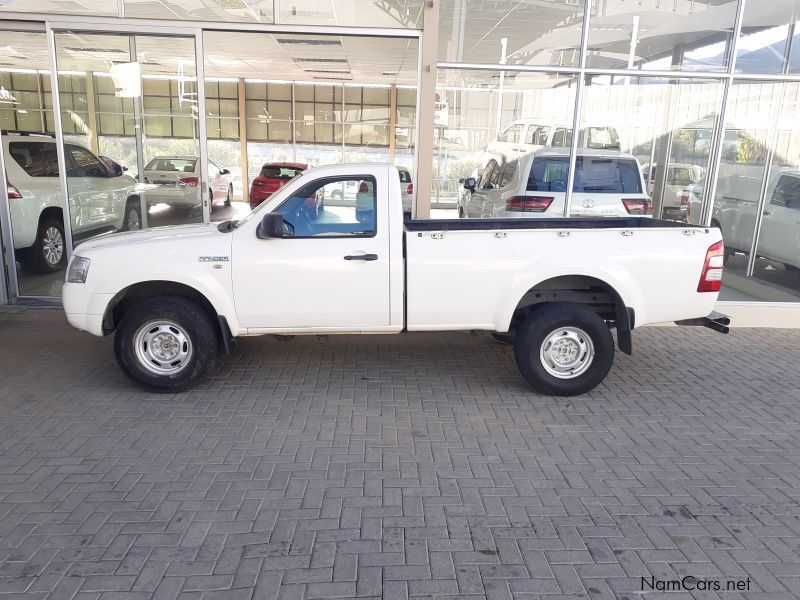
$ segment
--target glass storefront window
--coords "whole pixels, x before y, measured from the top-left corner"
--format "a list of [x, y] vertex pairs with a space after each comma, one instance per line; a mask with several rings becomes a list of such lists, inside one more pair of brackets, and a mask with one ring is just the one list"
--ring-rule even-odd
[[202, 0], [124, 0], [124, 14], [126, 18], [142, 18], [176, 20], [193, 20], [260, 23], [273, 23], [273, 0], [249, 0], [245, 2], [209, 2]]
[[[722, 82], [692, 79], [668, 79], [648, 77], [587, 76], [582, 102], [580, 148], [621, 153], [636, 159], [644, 181], [645, 193], [651, 199], [653, 216], [682, 221], [699, 218], [703, 202], [702, 185], [709, 168], [715, 120], [721, 109]], [[582, 198], [573, 197], [573, 208]]]
[[422, 28], [422, 0], [405, 0], [401, 2], [365, 2], [361, 0], [330, 0], [323, 2], [312, 0], [292, 0], [292, 2], [280, 2], [280, 23], [285, 24], [355, 26], [366, 27]]
[[2, 148], [7, 186], [11, 239], [6, 249], [13, 247], [15, 269], [19, 294], [23, 296], [59, 296], [64, 276], [66, 249], [64, 219], [59, 189], [56, 141], [52, 132], [52, 114], [46, 110], [52, 106], [49, 82], [50, 74], [47, 61], [47, 41], [44, 33], [4, 31], [5, 65], [0, 70], [0, 121], [3, 132]]
[[442, 0], [439, 7], [440, 13], [438, 57], [441, 61], [484, 63], [570, 67], [579, 65], [581, 32], [583, 17], [583, 2], [565, 2], [561, 0], [546, 0], [535, 2], [498, 2], [490, 0]]
[[[522, 155], [557, 144], [561, 147], [557, 149], [568, 161], [570, 145], [565, 134], [572, 127], [577, 77], [543, 73], [537, 73], [455, 70], [440, 70], [437, 87], [436, 128], [434, 143], [434, 188], [432, 192], [432, 202], [443, 207], [456, 207], [459, 216], [472, 218], [525, 215], [507, 214], [502, 188], [513, 179], [520, 181], [527, 178], [528, 173], [503, 172], [503, 165], [514, 162], [516, 167], [523, 168], [523, 163], [517, 161]], [[466, 189], [463, 184], [466, 178], [475, 179], [475, 190]], [[548, 131], [542, 144], [538, 135], [545, 127]]]
[[[52, 14], [84, 15], [89, 16], [118, 16], [118, 0], [93, 0], [89, 2], [63, 2], [59, 0], [6, 0], [0, 7], [0, 13], [28, 12]], [[11, 19], [14, 15], [8, 15]]]
[[796, 0], [774, 0], [770, 2], [746, 2], [744, 10], [741, 35], [737, 47], [736, 72], [758, 74], [800, 74], [800, 3]]
[[[800, 296], [800, 213], [797, 182], [800, 178], [800, 128], [796, 116], [800, 110], [800, 84], [791, 82], [736, 81], [732, 88], [727, 113], [725, 135], [711, 221], [722, 230], [726, 247], [725, 268], [721, 300], [799, 301]], [[758, 234], [757, 251], [752, 250], [757, 230]]]
[[738, 5], [738, 0], [721, 0], [714, 2], [669, 2], [654, 0], [635, 2], [623, 0], [608, 0], [592, 4], [593, 10], [589, 22], [587, 66], [597, 68], [656, 70], [722, 71], [727, 68], [729, 51]]

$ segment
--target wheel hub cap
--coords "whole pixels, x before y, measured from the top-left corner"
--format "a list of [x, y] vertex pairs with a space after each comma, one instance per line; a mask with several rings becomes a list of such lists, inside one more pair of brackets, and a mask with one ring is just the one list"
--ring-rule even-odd
[[64, 247], [62, 235], [56, 227], [50, 227], [45, 232], [43, 240], [43, 250], [44, 256], [49, 264], [56, 265], [62, 259]]
[[592, 364], [595, 354], [593, 344], [590, 337], [583, 330], [573, 327], [562, 327], [552, 332], [544, 338], [540, 351], [540, 358], [542, 365], [549, 374], [560, 379], [570, 379], [575, 378], [585, 373]]
[[145, 324], [139, 329], [134, 337], [134, 346], [137, 358], [142, 366], [153, 373], [161, 375], [173, 375], [183, 370], [187, 365], [192, 355], [192, 345], [190, 339], [182, 327], [172, 321], [158, 321]]

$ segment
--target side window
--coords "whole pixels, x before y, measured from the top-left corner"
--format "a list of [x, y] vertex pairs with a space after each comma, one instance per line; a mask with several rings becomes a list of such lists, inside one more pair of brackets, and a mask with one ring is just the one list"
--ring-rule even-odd
[[525, 142], [526, 144], [535, 145], [546, 145], [548, 136], [550, 131], [550, 127], [542, 126], [531, 126], [528, 132]]
[[9, 147], [9, 154], [23, 169], [30, 177], [58, 177], [58, 166], [56, 146], [55, 143], [39, 142], [10, 142]]
[[492, 189], [494, 185], [492, 180], [495, 176], [495, 173], [500, 169], [497, 163], [493, 158], [487, 165], [481, 177], [482, 184], [480, 189]]
[[779, 179], [772, 196], [770, 203], [775, 205], [784, 206], [788, 208], [800, 210], [800, 179], [790, 176], [784, 175]]
[[514, 160], [504, 164], [500, 170], [498, 180], [497, 187], [506, 187], [513, 178], [515, 172], [517, 168], [518, 161]]
[[515, 143], [517, 142], [524, 126], [521, 124], [515, 124], [508, 127], [503, 133], [498, 136], [498, 141], [502, 142], [506, 142]]
[[77, 146], [67, 145], [67, 150], [72, 159], [72, 169], [68, 169], [68, 175], [75, 177], [109, 177], [109, 172], [106, 166], [96, 157], [92, 153], [85, 149]]
[[552, 147], [567, 147], [571, 146], [572, 138], [572, 132], [571, 130], [559, 127], [556, 130], [553, 136]]
[[376, 193], [376, 181], [371, 175], [353, 178], [328, 178], [314, 181], [304, 186], [281, 204], [276, 211], [283, 214], [285, 237], [305, 238], [312, 237], [373, 237], [377, 232], [376, 219], [377, 202]]

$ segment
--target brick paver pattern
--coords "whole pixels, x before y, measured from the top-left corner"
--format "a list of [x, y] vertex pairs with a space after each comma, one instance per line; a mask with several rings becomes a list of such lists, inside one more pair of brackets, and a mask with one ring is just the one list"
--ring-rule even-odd
[[0, 313], [0, 598], [137, 599], [464, 598], [642, 598], [642, 577], [671, 581], [689, 575], [726, 582], [750, 580], [749, 591], [647, 593], [644, 598], [791, 598], [800, 593], [800, 337], [791, 330], [736, 330], [728, 336], [696, 328], [648, 328], [635, 332], [635, 357], [620, 355], [607, 381], [590, 394], [570, 399], [532, 394], [516, 371], [511, 349], [482, 333], [245, 339], [237, 356], [225, 359], [206, 385], [179, 395], [154, 395], [137, 390], [115, 367], [111, 341], [72, 330], [59, 310], [7, 309]]

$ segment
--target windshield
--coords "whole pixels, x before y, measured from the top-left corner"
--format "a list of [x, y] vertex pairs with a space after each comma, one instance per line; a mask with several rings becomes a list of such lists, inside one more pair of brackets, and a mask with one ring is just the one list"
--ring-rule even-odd
[[[573, 188], [573, 192], [616, 193], [628, 193], [635, 194], [642, 193], [640, 177], [635, 160], [620, 158], [584, 157], [578, 156], [576, 162], [576, 168]], [[565, 192], [568, 173], [568, 159], [564, 157], [538, 157], [533, 160], [526, 191], [550, 191]]]
[[196, 163], [196, 159], [166, 158], [156, 158], [150, 161], [145, 168], [146, 171], [163, 171], [186, 172], [194, 172]]
[[267, 166], [262, 167], [260, 175], [265, 178], [270, 179], [290, 179], [302, 173], [301, 169], [277, 166]]
[[669, 185], [688, 185], [693, 183], [692, 170], [688, 168], [671, 168], [670, 170]]

